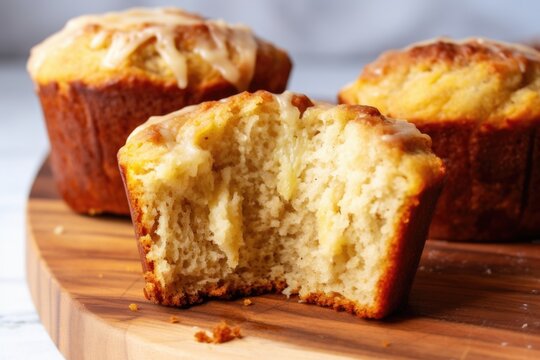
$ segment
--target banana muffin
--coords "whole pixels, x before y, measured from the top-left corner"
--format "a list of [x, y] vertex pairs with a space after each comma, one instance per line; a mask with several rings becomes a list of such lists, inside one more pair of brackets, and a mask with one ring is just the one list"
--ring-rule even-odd
[[452, 240], [484, 241], [509, 240], [540, 235], [540, 119], [540, 53], [525, 46], [475, 38], [461, 41], [442, 39], [413, 45], [403, 50], [389, 51], [367, 66], [357, 80], [343, 89], [339, 95], [340, 102], [350, 104], [365, 104], [375, 106], [385, 115], [407, 119], [432, 138], [434, 152], [447, 162], [447, 180], [436, 210], [430, 232], [431, 237]]
[[129, 214], [129, 209], [118, 170], [116, 154], [132, 130], [150, 116], [164, 114], [191, 104], [222, 98], [246, 90], [265, 89], [275, 93], [285, 90], [292, 62], [284, 51], [254, 36], [249, 28], [241, 25], [230, 25], [220, 20], [207, 20], [197, 15], [173, 8], [144, 9], [137, 8], [126, 11], [79, 17], [69, 21], [63, 29], [32, 49], [27, 68], [35, 84], [46, 122], [51, 146], [51, 160], [54, 176], [61, 195], [73, 210], [81, 213], [94, 214], [98, 213]]
[[244, 93], [216, 102], [207, 102], [161, 117], [154, 117], [134, 131], [119, 152], [119, 163], [126, 186], [146, 278], [145, 294], [148, 299], [164, 305], [181, 306], [198, 303], [208, 298], [225, 298], [269, 292], [281, 292], [287, 295], [297, 294], [306, 302], [350, 312], [362, 317], [381, 318], [405, 304], [424, 244], [432, 214], [442, 183], [444, 172], [441, 160], [432, 153], [429, 138], [405, 121], [385, 118], [373, 107], [341, 105], [314, 104], [305, 96], [286, 93], [278, 95], [260, 91], [253, 94]]

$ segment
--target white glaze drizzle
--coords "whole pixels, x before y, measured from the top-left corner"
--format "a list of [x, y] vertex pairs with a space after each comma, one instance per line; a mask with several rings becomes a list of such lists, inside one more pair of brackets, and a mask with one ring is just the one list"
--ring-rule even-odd
[[413, 138], [423, 138], [431, 142], [431, 138], [427, 135], [420, 132], [415, 125], [405, 120], [395, 119], [388, 119], [391, 123], [386, 125], [385, 130], [386, 133], [381, 137], [384, 142], [403, 142]]
[[151, 126], [166, 123], [175, 118], [191, 112], [195, 110], [199, 107], [199, 103], [194, 105], [186, 106], [179, 110], [160, 116], [152, 116], [145, 122], [134, 129], [128, 137], [127, 142], [138, 134]]
[[300, 113], [297, 107], [292, 104], [292, 101], [295, 94], [289, 91], [286, 91], [278, 95], [274, 95], [274, 97], [277, 102], [279, 106], [280, 111], [280, 115], [283, 122], [292, 127], [295, 125], [300, 117]]
[[[135, 51], [142, 45], [151, 39], [156, 39], [156, 51], [173, 73], [180, 88], [186, 88], [188, 77], [186, 55], [176, 48], [175, 39], [175, 31], [178, 26], [201, 25], [207, 26], [210, 36], [210, 41], [199, 41], [192, 50], [216, 69], [228, 81], [241, 90], [247, 89], [253, 75], [256, 58], [257, 43], [250, 29], [241, 25], [229, 25], [221, 20], [207, 20], [197, 15], [191, 14], [179, 9], [167, 8], [148, 9], [142, 8], [136, 8], [120, 12], [113, 12], [100, 15], [88, 15], [75, 18], [69, 21], [64, 28], [33, 48], [27, 66], [31, 75], [35, 76], [49, 54], [69, 45], [84, 33], [86, 27], [98, 25], [99, 29], [90, 42], [90, 47], [96, 49], [104, 46], [110, 37], [110, 43], [101, 65], [105, 68], [117, 68]], [[233, 62], [227, 45], [231, 46], [236, 53], [237, 60]]]
[[281, 121], [281, 135], [278, 139], [278, 148], [275, 154], [279, 163], [279, 172], [277, 176], [277, 188], [278, 192], [285, 200], [289, 201], [294, 195], [298, 186], [298, 176], [301, 170], [301, 161], [305, 146], [306, 139], [301, 133], [299, 126], [301, 116], [298, 108], [291, 103], [295, 94], [286, 90], [282, 95], [273, 95], [279, 107], [279, 113]]

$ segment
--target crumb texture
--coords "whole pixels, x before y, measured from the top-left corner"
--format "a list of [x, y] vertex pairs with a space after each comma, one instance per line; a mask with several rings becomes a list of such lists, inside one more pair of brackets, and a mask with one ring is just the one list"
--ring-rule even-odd
[[[422, 245], [426, 235], [422, 233], [404, 240], [411, 209], [417, 208], [419, 195], [430, 187], [437, 187], [442, 177], [442, 162], [430, 152], [430, 140], [408, 123], [383, 118], [373, 107], [314, 105], [306, 98], [287, 93], [278, 97], [262, 91], [254, 94], [244, 93], [221, 102], [207, 103], [164, 118], [154, 119], [134, 132], [118, 156], [125, 175], [147, 265], [147, 296], [160, 302], [180, 305], [198, 301], [202, 295], [249, 294], [255, 291], [282, 290], [285, 295], [297, 294], [309, 300], [311, 294], [339, 294], [350, 301], [349, 311], [369, 316], [367, 309], [377, 309], [384, 295], [381, 286], [395, 264], [393, 257], [403, 240]], [[415, 264], [398, 270], [414, 273]]]

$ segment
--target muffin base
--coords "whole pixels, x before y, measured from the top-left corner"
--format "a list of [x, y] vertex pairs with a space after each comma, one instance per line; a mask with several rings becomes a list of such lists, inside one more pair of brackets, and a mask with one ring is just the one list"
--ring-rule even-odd
[[175, 84], [169, 85], [158, 84], [146, 79], [132, 79], [113, 82], [100, 86], [90, 86], [80, 82], [65, 84], [52, 83], [38, 86], [38, 92], [46, 122], [51, 148], [51, 164], [55, 180], [60, 193], [69, 206], [76, 212], [90, 214], [106, 213], [128, 215], [129, 210], [122, 181], [118, 170], [117, 153], [132, 131], [151, 116], [165, 114], [202, 101], [219, 99], [238, 93], [233, 86], [223, 81], [205, 86], [198, 91], [191, 89], [179, 89]]
[[[383, 318], [406, 307], [410, 291], [425, 243], [434, 210], [442, 189], [442, 182], [438, 181], [425, 188], [419, 195], [412, 199], [403, 213], [401, 225], [390, 249], [384, 274], [377, 285], [378, 291], [376, 303], [369, 307], [364, 306], [335, 293], [331, 294], [320, 292], [300, 296], [301, 300], [307, 303], [342, 311], [361, 317], [379, 319]], [[173, 283], [162, 286], [153, 273], [154, 263], [147, 260], [146, 255], [150, 250], [152, 229], [145, 228], [141, 222], [142, 212], [135, 197], [130, 197], [129, 201], [135, 233], [145, 279], [144, 293], [146, 298], [155, 303], [168, 306], [184, 307], [198, 304], [210, 299], [232, 299], [244, 296], [258, 295], [268, 293], [281, 293], [287, 286], [286, 281], [278, 281], [262, 280], [248, 286], [243, 284], [227, 283], [215, 284], [202, 291], [193, 294], [187, 293], [180, 289], [175, 288]], [[126, 170], [120, 167], [122, 178]]]
[[431, 136], [433, 143], [433, 152], [445, 160], [447, 168], [447, 176], [446, 183], [438, 203], [430, 230], [430, 238], [459, 241], [498, 241], [513, 240], [540, 234], [540, 195], [538, 191], [540, 184], [540, 138], [537, 134], [537, 126], [534, 122], [526, 124], [506, 124], [502, 126], [494, 126], [490, 124], [477, 125], [470, 121], [453, 121], [449, 122], [415, 123], [419, 130]]

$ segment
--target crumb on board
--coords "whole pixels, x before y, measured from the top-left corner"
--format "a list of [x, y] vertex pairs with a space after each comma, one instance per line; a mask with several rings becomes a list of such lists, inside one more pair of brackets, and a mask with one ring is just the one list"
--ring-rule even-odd
[[239, 326], [230, 327], [224, 320], [214, 327], [212, 335], [210, 337], [206, 331], [199, 331], [194, 334], [195, 338], [198, 342], [205, 343], [211, 343], [218, 344], [228, 342], [237, 338], [242, 338], [241, 330]]
[[523, 329], [527, 328], [528, 327], [528, 323], [524, 323], [521, 327]]
[[63, 234], [65, 229], [64, 228], [62, 225], [57, 225], [53, 230], [54, 235], [61, 235]]
[[245, 306], [249, 306], [253, 304], [252, 300], [248, 298], [247, 298], [243, 300], [243, 305]]
[[206, 331], [201, 331], [203, 330], [196, 332], [195, 335], [194, 334], [196, 340], [201, 343], [213, 343], [213, 339], [209, 336], [208, 335]]
[[180, 321], [180, 319], [176, 316], [170, 316], [169, 321], [171, 323], [179, 323]]
[[390, 347], [391, 343], [387, 341], [383, 341], [382, 345], [385, 349], [386, 348]]
[[508, 342], [501, 342], [500, 345], [504, 347], [506, 347], [508, 344]]
[[128, 306], [130, 310], [134, 312], [137, 311], [138, 311], [138, 307], [137, 304], [133, 303], [130, 303], [132, 304], [128, 304], [130, 305]]

